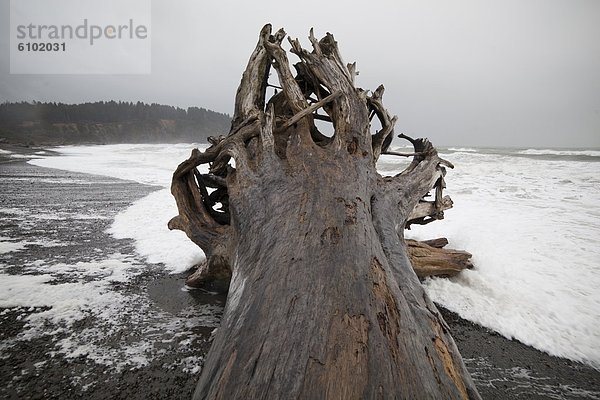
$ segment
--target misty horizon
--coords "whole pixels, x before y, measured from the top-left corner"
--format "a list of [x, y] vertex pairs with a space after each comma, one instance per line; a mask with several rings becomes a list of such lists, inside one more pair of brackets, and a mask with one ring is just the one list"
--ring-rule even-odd
[[[595, 147], [557, 146], [503, 146], [499, 145], [495, 146], [482, 146], [457, 143], [448, 143], [442, 144], [434, 143], [438, 148], [461, 149], [475, 148], [480, 149], [536, 149], [559, 150], [563, 149], [574, 150], [600, 150], [600, 146]], [[148, 103], [137, 101], [129, 101], [112, 99], [110, 100], [90, 101], [82, 103], [71, 103], [47, 102], [39, 102], [35, 100], [28, 103], [53, 103], [73, 106], [71, 105], [92, 104], [104, 102], [105, 103], [111, 102], [135, 104], [139, 102], [145, 105], [156, 105], [160, 106], [173, 107], [187, 112], [191, 109], [203, 109], [224, 115], [229, 118], [232, 119], [232, 114], [222, 113], [200, 105], [193, 105], [185, 107], [176, 106], [168, 104]], [[393, 146], [400, 147], [409, 147], [413, 146], [409, 142], [397, 137], [398, 132], [394, 135]], [[225, 131], [214, 132], [214, 134], [227, 134], [226, 130]], [[198, 143], [205, 143], [207, 142], [202, 140]], [[5, 102], [0, 104], [6, 104], [12, 102]]]
[[[0, 35], [0, 47], [5, 55], [0, 66], [0, 102], [35, 101], [73, 104], [109, 100], [161, 104], [184, 108], [201, 107], [232, 116], [237, 86], [262, 26], [269, 21], [275, 30], [282, 26], [291, 38], [298, 38], [307, 47], [309, 29], [313, 26], [318, 39], [328, 32], [334, 33], [346, 62], [358, 62], [357, 86], [373, 91], [380, 83], [386, 86], [384, 102], [390, 113], [399, 116], [395, 132], [425, 138], [440, 146], [561, 148], [600, 148], [600, 58], [600, 26], [595, 19], [600, 13], [600, 2], [588, 1], [537, 0], [528, 2], [506, 1], [481, 4], [467, 1], [426, 4], [411, 1], [371, 3], [368, 8], [361, 2], [345, 2], [343, 8], [336, 4], [319, 4], [319, 13], [311, 12], [318, 3], [307, 2], [304, 9], [291, 9], [273, 2], [257, 4], [199, 4], [186, 0], [165, 3], [156, 0], [152, 2], [152, 66], [150, 75], [10, 75], [8, 66], [9, 0], [0, 0], [5, 35]], [[291, 64], [297, 60], [290, 54]]]

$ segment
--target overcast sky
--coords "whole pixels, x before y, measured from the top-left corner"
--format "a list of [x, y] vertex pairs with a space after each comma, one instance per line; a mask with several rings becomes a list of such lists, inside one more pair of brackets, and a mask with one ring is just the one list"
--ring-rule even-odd
[[[316, 36], [321, 37], [328, 31], [334, 34], [346, 62], [356, 61], [360, 72], [357, 84], [366, 89], [375, 89], [381, 82], [386, 86], [385, 103], [391, 113], [398, 115], [397, 131], [420, 137], [428, 137], [437, 145], [472, 146], [564, 147], [600, 147], [600, 0], [499, 0], [331, 1], [244, 1], [152, 0], [152, 72], [147, 75], [10, 75], [9, 70], [9, 0], [0, 0], [1, 36], [0, 101], [52, 101], [72, 103], [103, 100], [144, 101], [187, 107], [197, 106], [231, 114], [236, 89], [261, 27], [269, 21], [275, 29], [283, 27], [290, 36], [300, 38], [308, 48], [308, 29], [314, 26]], [[47, 0], [48, 7], [54, 7], [53, 0]]]

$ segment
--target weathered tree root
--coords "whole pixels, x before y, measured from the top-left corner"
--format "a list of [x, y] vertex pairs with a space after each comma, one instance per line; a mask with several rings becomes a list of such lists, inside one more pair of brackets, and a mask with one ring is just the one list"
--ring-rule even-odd
[[[286, 33], [282, 29], [274, 33], [268, 24], [261, 31], [237, 91], [233, 120], [229, 135], [211, 139], [211, 147], [203, 152], [196, 150], [175, 170], [171, 189], [180, 214], [171, 220], [168, 227], [181, 230], [206, 253], [207, 261], [198, 274], [196, 283], [217, 285], [230, 278], [228, 298], [221, 323], [205, 361], [194, 399], [315, 398], [363, 399], [367, 398], [430, 399], [476, 399], [480, 398], [442, 318], [424, 290], [412, 268], [403, 234], [405, 227], [442, 218], [451, 201], [443, 195], [445, 168], [453, 165], [439, 157], [430, 141], [399, 135], [414, 145], [412, 164], [397, 176], [381, 176], [376, 169], [377, 158], [388, 150], [396, 120], [382, 105], [383, 85], [371, 94], [355, 86], [356, 64], [344, 64], [333, 36], [328, 33], [320, 41], [310, 32], [311, 51], [302, 48], [298, 40], [290, 40], [291, 52], [300, 58], [293, 75], [282, 43]], [[278, 74], [280, 90], [267, 100], [266, 93], [271, 67]], [[314, 119], [330, 121], [335, 131], [330, 138], [319, 131]], [[371, 120], [376, 116], [383, 128], [371, 133]], [[195, 167], [208, 163], [210, 174], [199, 174]], [[435, 190], [434, 200], [428, 200], [429, 191]]]

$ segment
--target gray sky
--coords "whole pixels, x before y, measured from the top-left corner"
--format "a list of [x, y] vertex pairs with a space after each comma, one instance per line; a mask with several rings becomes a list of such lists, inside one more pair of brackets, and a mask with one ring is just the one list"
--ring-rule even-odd
[[[9, 75], [9, 0], [0, 0], [1, 36], [0, 101], [52, 101], [73, 103], [102, 100], [145, 101], [186, 107], [197, 106], [231, 114], [236, 89], [261, 27], [269, 21], [277, 29], [282, 26], [290, 36], [300, 38], [305, 47], [310, 47], [307, 38], [309, 28], [314, 26], [316, 36], [321, 37], [328, 31], [335, 35], [346, 63], [356, 61], [360, 72], [357, 84], [366, 89], [375, 89], [381, 82], [386, 86], [385, 103], [391, 113], [398, 115], [397, 131], [420, 137], [428, 137], [437, 145], [474, 146], [570, 147], [600, 147], [600, 0], [502, 0], [328, 1], [240, 1], [152, 0], [152, 72], [148, 75]], [[48, 7], [53, 7], [53, 0], [47, 0]]]

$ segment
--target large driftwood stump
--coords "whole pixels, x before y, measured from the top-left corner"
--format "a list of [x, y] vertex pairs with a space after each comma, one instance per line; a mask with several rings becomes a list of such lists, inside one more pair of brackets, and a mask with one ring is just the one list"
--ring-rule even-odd
[[[457, 399], [480, 398], [439, 312], [423, 290], [409, 262], [403, 230], [408, 223], [425, 223], [438, 217], [447, 205], [441, 195], [445, 163], [428, 140], [406, 138], [414, 144], [413, 162], [398, 176], [380, 177], [374, 164], [389, 144], [396, 118], [391, 116], [382, 104], [383, 86], [370, 93], [354, 86], [356, 66], [343, 63], [333, 36], [329, 34], [319, 41], [310, 33], [311, 51], [304, 50], [297, 40], [290, 40], [291, 50], [300, 60], [293, 75], [281, 44], [285, 35], [282, 29], [272, 35], [270, 24], [263, 28], [238, 88], [231, 130], [227, 136], [213, 139], [212, 146], [204, 152], [196, 151], [174, 172], [172, 189], [180, 214], [169, 222], [169, 227], [182, 230], [205, 251], [208, 260], [201, 273], [204, 283], [226, 283], [231, 274], [227, 301], [221, 325], [206, 359], [194, 399], [389, 399]], [[266, 95], [271, 66], [279, 78], [279, 91], [267, 100]], [[321, 133], [314, 124], [315, 119], [331, 121], [335, 132], [331, 138]], [[432, 188], [436, 191], [435, 201], [421, 207], [427, 211], [411, 215]], [[370, 123], [377, 116], [383, 129], [371, 134]], [[210, 162], [210, 173], [201, 175], [195, 167]]]

